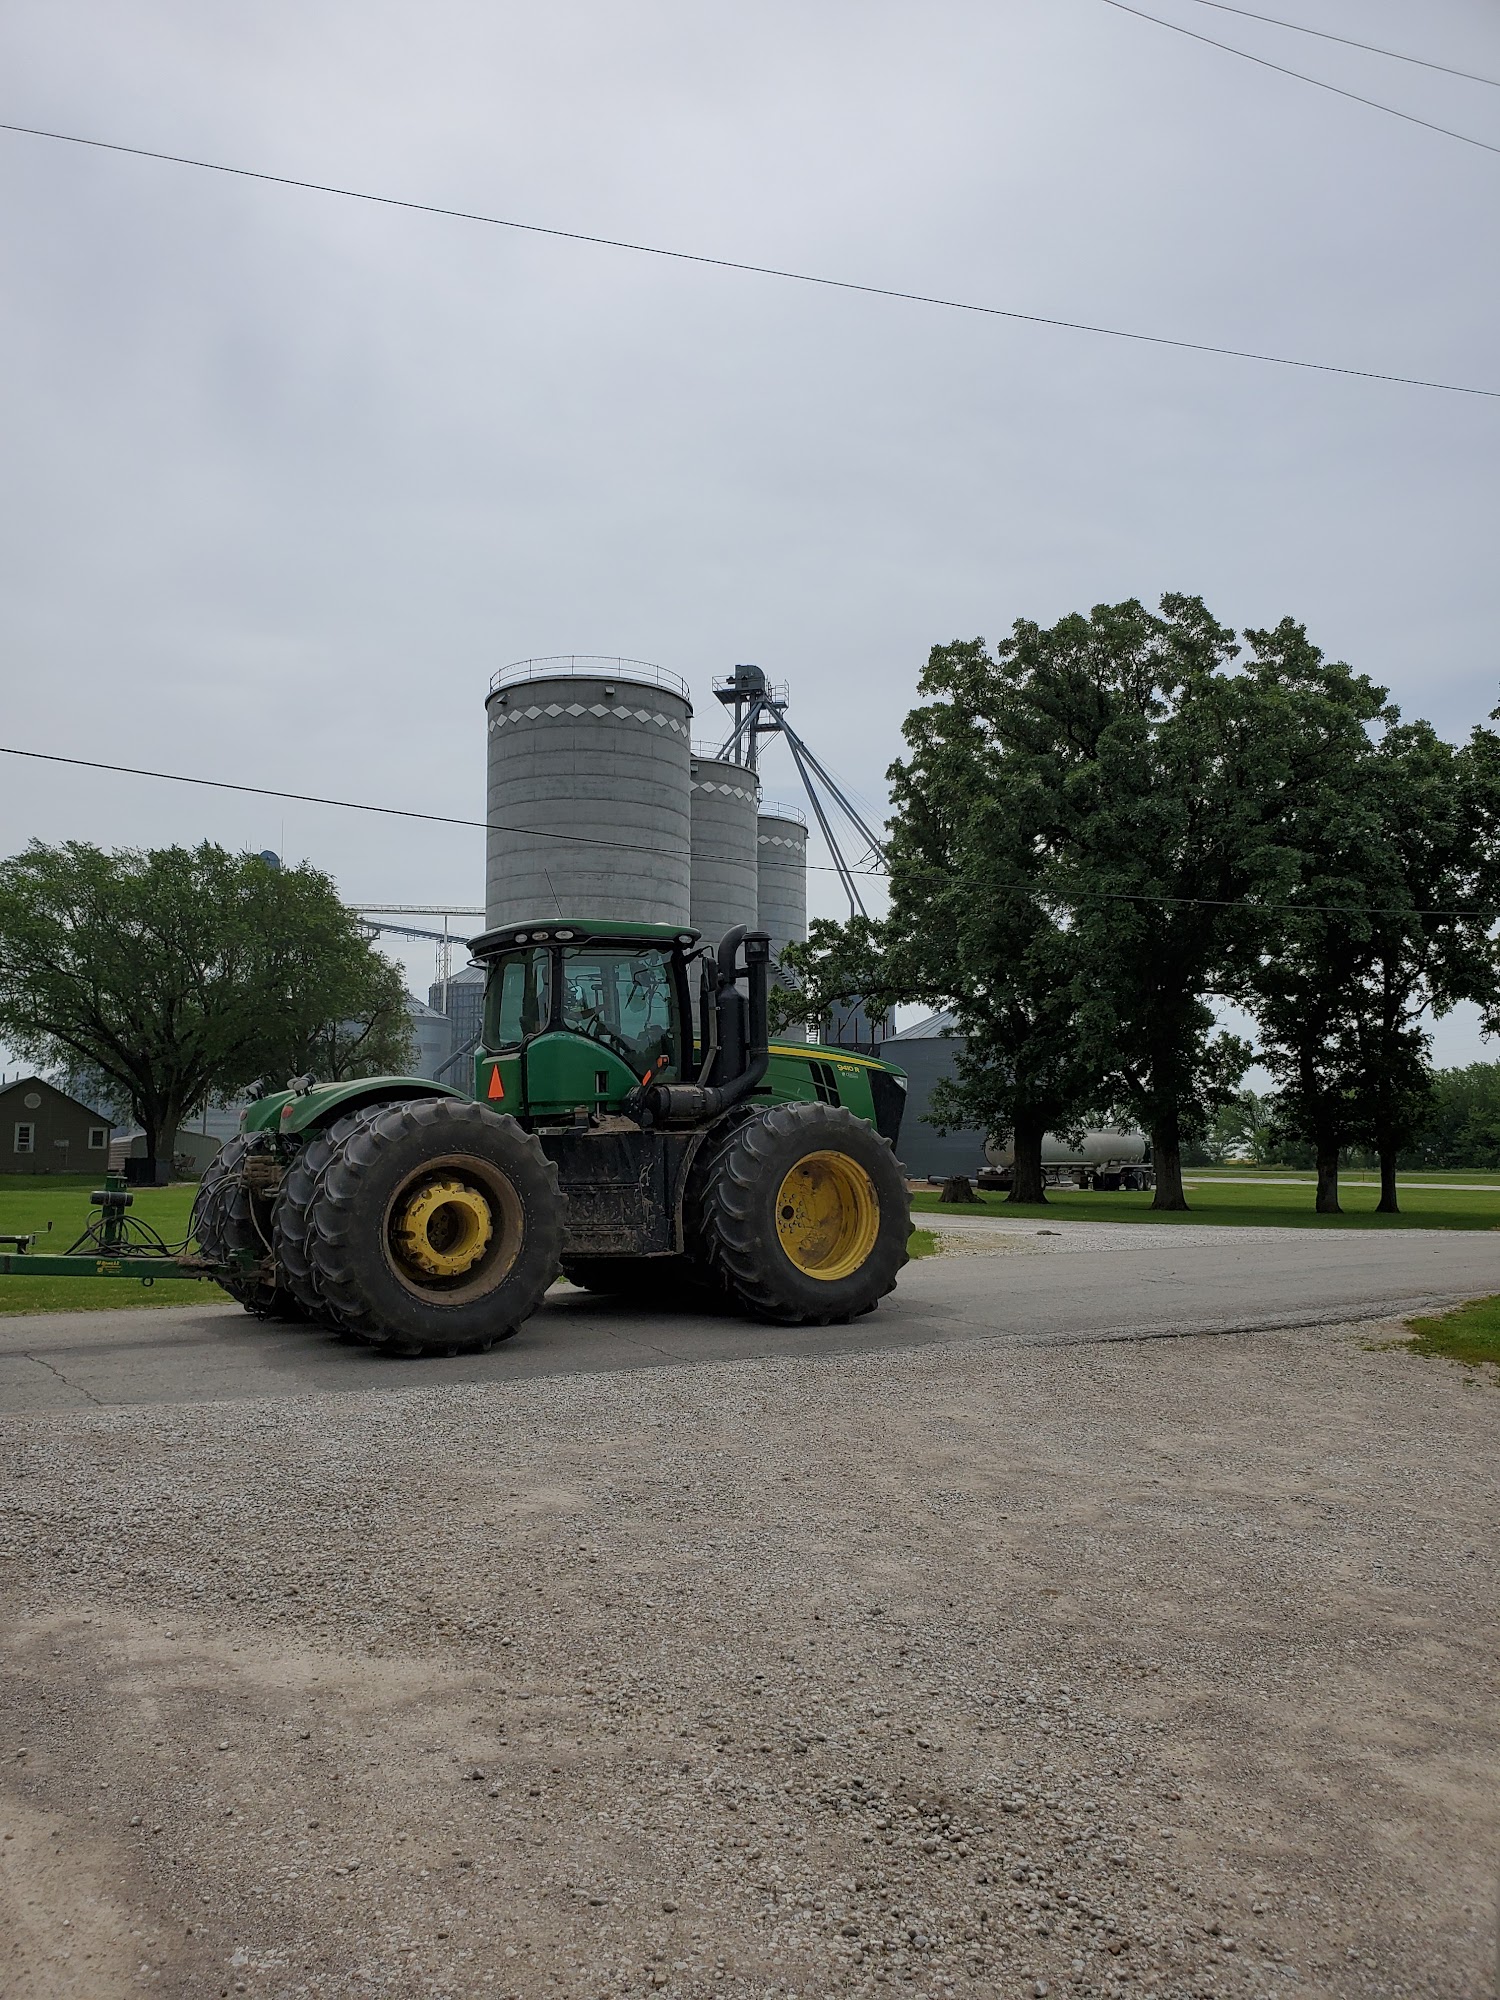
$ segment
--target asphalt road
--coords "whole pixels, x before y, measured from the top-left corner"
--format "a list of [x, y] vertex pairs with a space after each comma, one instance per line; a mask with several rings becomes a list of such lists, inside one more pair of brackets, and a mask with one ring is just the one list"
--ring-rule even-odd
[[869, 1351], [998, 1338], [1033, 1343], [1196, 1335], [1374, 1318], [1500, 1291], [1500, 1232], [1368, 1232], [1058, 1224], [1044, 1231], [1016, 1224], [968, 1250], [911, 1264], [880, 1310], [847, 1327], [789, 1330], [689, 1311], [650, 1311], [559, 1287], [513, 1339], [482, 1355], [399, 1360], [311, 1329], [258, 1322], [227, 1302], [187, 1307], [0, 1318], [0, 1413], [274, 1397], [617, 1371], [699, 1361]]

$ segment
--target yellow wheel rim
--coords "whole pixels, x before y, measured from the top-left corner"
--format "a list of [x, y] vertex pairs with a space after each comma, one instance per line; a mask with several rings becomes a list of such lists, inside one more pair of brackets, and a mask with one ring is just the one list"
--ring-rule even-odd
[[849, 1277], [861, 1268], [875, 1247], [880, 1225], [879, 1197], [872, 1179], [856, 1161], [841, 1152], [821, 1151], [804, 1156], [785, 1177], [777, 1193], [775, 1213], [780, 1246], [793, 1266], [806, 1276], [830, 1282]]
[[406, 1196], [391, 1220], [391, 1239], [398, 1257], [413, 1271], [429, 1278], [455, 1278], [468, 1272], [482, 1259], [494, 1232], [494, 1220], [489, 1202], [482, 1191], [454, 1178], [436, 1178], [421, 1183]]

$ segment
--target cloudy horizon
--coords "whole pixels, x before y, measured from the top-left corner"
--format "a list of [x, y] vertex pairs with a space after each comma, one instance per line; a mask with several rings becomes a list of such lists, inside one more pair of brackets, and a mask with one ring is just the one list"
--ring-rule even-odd
[[[691, 682], [703, 737], [719, 724], [709, 681], [742, 659], [789, 683], [801, 733], [876, 807], [930, 646], [1124, 597], [1190, 590], [1236, 628], [1299, 617], [1317, 642], [1458, 739], [1500, 699], [1493, 634], [1496, 403], [951, 313], [423, 216], [0, 133], [7, 744], [482, 818], [488, 677], [510, 659], [578, 650], [652, 659]], [[0, 23], [4, 119], [580, 230], [1212, 343], [1495, 388], [1494, 157], [1248, 64], [1091, 0], [759, 10], [430, 6], [110, 7], [57, 0]], [[352, 902], [482, 901], [483, 835], [0, 759], [4, 852], [34, 837], [148, 845], [208, 838], [317, 861]], [[1160, 15], [1496, 143], [1496, 92], [1175, 0]], [[1298, 4], [1307, 24], [1500, 75], [1500, 32], [1474, 1]], [[1437, 1030], [1439, 1062], [1485, 1055], [1470, 1014]], [[764, 772], [768, 795], [797, 796], [781, 750]], [[836, 878], [813, 875], [813, 912], [839, 913]], [[431, 959], [399, 954], [423, 994]]]

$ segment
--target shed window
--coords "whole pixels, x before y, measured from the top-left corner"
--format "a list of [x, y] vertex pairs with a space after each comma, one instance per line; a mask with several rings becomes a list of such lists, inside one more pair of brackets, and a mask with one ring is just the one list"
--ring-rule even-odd
[[109, 1128], [103, 1127], [90, 1127], [88, 1138], [88, 1146], [90, 1150], [107, 1150], [109, 1135]]
[[36, 1129], [34, 1123], [19, 1122], [14, 1125], [14, 1140], [13, 1149], [16, 1154], [31, 1154], [35, 1152], [35, 1143]]

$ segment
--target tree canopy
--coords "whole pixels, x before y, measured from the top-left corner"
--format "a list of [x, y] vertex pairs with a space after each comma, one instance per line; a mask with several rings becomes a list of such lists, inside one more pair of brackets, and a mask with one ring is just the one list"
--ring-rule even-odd
[[0, 1039], [39, 1065], [63, 1065], [101, 1078], [142, 1125], [149, 1155], [169, 1149], [182, 1121], [208, 1101], [231, 1097], [262, 1077], [277, 1080], [312, 1069], [325, 1077], [399, 1070], [409, 1058], [410, 1031], [401, 973], [372, 947], [326, 875], [308, 865], [286, 869], [212, 844], [147, 851], [36, 843], [0, 864]]
[[1040, 625], [1023, 619], [993, 648], [978, 638], [933, 648], [904, 731], [909, 753], [891, 767], [890, 914], [882, 922], [820, 923], [788, 958], [803, 979], [808, 1015], [852, 994], [952, 1008], [962, 1043], [933, 1115], [1015, 1140], [1014, 1200], [1042, 1198], [1041, 1136], [1109, 1115], [1134, 1118], [1151, 1136], [1158, 1207], [1183, 1207], [1182, 1149], [1222, 1144], [1253, 1047], [1219, 1025], [1223, 1001], [1251, 1010], [1277, 1090], [1263, 1118], [1281, 1146], [1307, 1142], [1320, 1164], [1319, 1206], [1336, 1206], [1339, 1152], [1368, 1144], [1386, 1167], [1384, 1206], [1395, 1206], [1394, 1159], [1420, 1127], [1428, 1088], [1426, 1017], [1465, 997], [1481, 999], [1500, 1026], [1493, 918], [1500, 913], [1500, 740], [1485, 730], [1457, 750], [1423, 722], [1403, 723], [1379, 686], [1318, 650], [1294, 620], [1235, 636], [1195, 597], [1168, 594], [1153, 612], [1134, 599]]
[[1500, 1063], [1477, 1063], [1435, 1073], [1421, 1124], [1404, 1156], [1405, 1163], [1427, 1168], [1458, 1168], [1500, 1170]]

